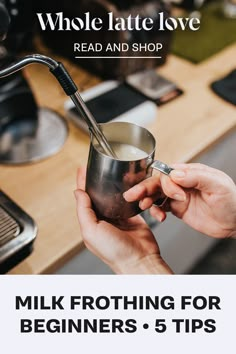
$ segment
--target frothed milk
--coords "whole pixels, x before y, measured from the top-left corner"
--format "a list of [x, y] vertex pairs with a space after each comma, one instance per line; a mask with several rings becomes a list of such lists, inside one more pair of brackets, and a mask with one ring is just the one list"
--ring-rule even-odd
[[[144, 151], [132, 145], [120, 143], [114, 143], [110, 142], [109, 144], [115, 153], [118, 159], [124, 161], [129, 161], [142, 159], [147, 157], [148, 154]], [[101, 152], [102, 152], [102, 148], [101, 150], [100, 146], [96, 146], [97, 150], [98, 150]]]

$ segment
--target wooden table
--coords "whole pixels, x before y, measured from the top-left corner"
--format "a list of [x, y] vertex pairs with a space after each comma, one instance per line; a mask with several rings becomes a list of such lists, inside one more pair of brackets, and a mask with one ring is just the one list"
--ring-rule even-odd
[[[39, 230], [32, 255], [10, 271], [10, 274], [33, 274], [52, 273], [81, 250], [83, 244], [76, 216], [74, 195], [76, 172], [78, 167], [86, 164], [89, 146], [89, 139], [87, 135], [71, 124], [69, 136], [61, 152], [55, 156], [36, 164], [18, 167], [10, 167], [0, 166], [0, 187], [6, 193], [34, 218], [38, 226]], [[169, 56], [168, 63], [158, 71], [177, 83], [186, 92], [181, 97], [161, 107], [158, 111], [156, 122], [149, 127], [157, 140], [158, 147], [157, 152], [158, 158], [168, 163], [175, 162], [187, 162], [207, 148], [236, 126], [236, 111], [234, 106], [223, 101], [214, 94], [209, 87], [211, 82], [225, 75], [235, 67], [236, 45], [234, 45], [199, 65], [194, 65], [182, 59], [173, 56]], [[64, 115], [63, 105], [67, 99], [53, 76], [49, 74], [47, 69], [41, 66], [31, 66], [26, 69], [25, 73], [33, 89], [39, 105], [49, 107]], [[99, 80], [68, 62], [63, 61], [78, 85], [81, 85], [84, 89], [97, 83]]]

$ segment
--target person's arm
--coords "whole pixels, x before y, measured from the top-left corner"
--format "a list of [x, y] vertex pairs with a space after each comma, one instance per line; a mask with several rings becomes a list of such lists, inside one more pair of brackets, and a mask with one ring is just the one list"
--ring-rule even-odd
[[88, 195], [84, 190], [85, 180], [85, 173], [81, 169], [78, 173], [77, 184], [78, 189], [75, 192], [78, 218], [83, 239], [87, 248], [111, 268], [116, 274], [172, 274], [171, 270], [161, 257], [159, 248], [154, 236], [142, 217], [137, 216], [128, 220], [115, 225], [98, 219], [92, 207], [91, 201]]
[[[218, 238], [236, 237], [236, 187], [231, 178], [221, 171], [209, 167], [201, 164], [175, 164], [170, 176], [158, 175], [149, 178], [132, 188], [124, 194], [125, 200], [130, 201], [140, 200], [140, 207], [144, 210], [150, 208], [151, 215], [160, 221], [164, 220], [166, 216], [166, 211], [170, 211], [176, 216], [193, 228], [207, 235]], [[153, 205], [156, 198], [157, 192], [161, 188], [170, 199], [165, 208], [159, 208]]]

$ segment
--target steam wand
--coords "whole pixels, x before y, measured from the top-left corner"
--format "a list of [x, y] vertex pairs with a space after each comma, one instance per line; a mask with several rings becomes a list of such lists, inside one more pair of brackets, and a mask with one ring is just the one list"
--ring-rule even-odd
[[51, 73], [55, 76], [58, 81], [66, 94], [70, 97], [76, 107], [86, 122], [91, 132], [95, 137], [99, 144], [107, 155], [117, 158], [113, 150], [110, 146], [106, 138], [101, 130], [98, 125], [95, 119], [87, 107], [78, 91], [79, 90], [62, 63], [58, 62], [51, 58], [43, 55], [38, 54], [34, 54], [25, 57], [19, 60], [8, 67], [0, 71], [0, 78], [8, 76], [18, 71], [31, 64], [37, 63], [45, 65], [49, 68]]

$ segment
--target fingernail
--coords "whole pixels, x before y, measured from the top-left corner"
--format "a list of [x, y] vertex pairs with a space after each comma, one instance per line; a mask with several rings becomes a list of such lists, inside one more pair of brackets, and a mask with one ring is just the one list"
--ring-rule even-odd
[[165, 221], [166, 217], [167, 216], [162, 216], [160, 219], [160, 221], [161, 223]]
[[174, 170], [171, 172], [171, 176], [175, 178], [181, 178], [185, 177], [186, 173], [185, 171], [181, 170]]
[[140, 201], [139, 204], [139, 208], [143, 210], [143, 201]]
[[181, 202], [186, 201], [186, 196], [184, 195], [178, 194], [174, 194], [173, 199], [177, 201], [183, 201]]
[[129, 197], [129, 193], [132, 188], [132, 193], [136, 193], [135, 194], [137, 193], [136, 186], [133, 187], [129, 190], [123, 193], [123, 195], [124, 199], [128, 198], [128, 202], [130, 198]]

